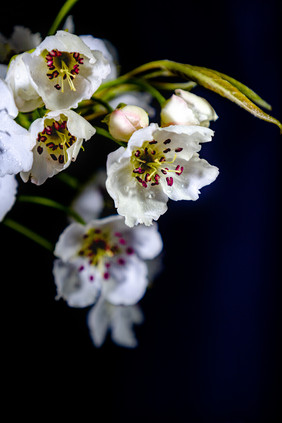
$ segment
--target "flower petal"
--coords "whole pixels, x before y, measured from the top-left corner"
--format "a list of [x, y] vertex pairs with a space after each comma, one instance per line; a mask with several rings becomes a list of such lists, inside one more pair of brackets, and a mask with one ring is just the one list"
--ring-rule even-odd
[[146, 264], [135, 256], [126, 257], [125, 263], [121, 266], [120, 264], [111, 263], [110, 273], [111, 277], [102, 283], [102, 294], [106, 300], [115, 305], [131, 305], [137, 303], [142, 298], [145, 293], [148, 283], [147, 275], [148, 271]]
[[162, 239], [158, 231], [158, 227], [156, 223], [152, 224], [154, 225], [149, 226], [139, 225], [135, 227], [131, 230], [129, 232], [130, 239], [130, 243], [134, 245], [134, 250], [139, 257], [145, 260], [153, 259], [162, 251], [163, 245]]
[[2, 221], [6, 214], [12, 207], [16, 199], [17, 183], [16, 179], [14, 175], [7, 175], [0, 178], [0, 221]]
[[16, 174], [22, 171], [27, 171], [31, 168], [33, 160], [32, 148], [34, 144], [28, 131], [19, 125], [4, 111], [0, 111], [0, 177], [1, 177], [7, 174]]
[[165, 193], [167, 194], [169, 198], [176, 201], [179, 200], [196, 200], [199, 198], [200, 188], [210, 184], [217, 178], [219, 172], [217, 167], [211, 165], [205, 160], [199, 158], [198, 154], [194, 154], [192, 158], [187, 162], [183, 160], [178, 160], [179, 166], [183, 167], [183, 171], [180, 175], [172, 174], [173, 184], [169, 185], [164, 177], [161, 180], [161, 184]]
[[73, 223], [64, 230], [60, 236], [55, 248], [54, 253], [57, 257], [59, 257], [64, 261], [69, 261], [72, 257], [76, 255], [80, 248], [85, 232], [85, 227], [82, 225], [77, 223]]
[[54, 277], [57, 290], [57, 295], [56, 299], [62, 298], [72, 307], [86, 307], [95, 303], [100, 293], [100, 287], [99, 274], [95, 274], [95, 270], [87, 267], [81, 271], [77, 270], [82, 267], [84, 262], [75, 261], [75, 263], [71, 262], [64, 262], [60, 260], [55, 260], [53, 270]]
[[27, 68], [24, 62], [24, 57], [29, 55], [28, 53], [24, 53], [19, 55], [12, 59], [7, 70], [7, 74], [5, 79], [13, 93], [16, 105], [20, 112], [30, 112], [39, 107], [42, 107], [44, 104], [41, 98], [36, 89], [36, 87], [31, 79]]
[[0, 111], [4, 110], [7, 113], [13, 118], [15, 118], [18, 114], [18, 110], [15, 103], [13, 96], [13, 94], [9, 86], [1, 79], [0, 80]]
[[[160, 186], [155, 186], [153, 190], [145, 188], [132, 176], [132, 168], [125, 156], [121, 161], [114, 161], [114, 156], [117, 157], [117, 152], [109, 153], [107, 164], [107, 173], [108, 177], [106, 181], [106, 187], [109, 193], [114, 200], [118, 213], [125, 217], [125, 223], [131, 227], [140, 223], [147, 225], [151, 225], [153, 220], [157, 220], [159, 216], [165, 213], [167, 209], [167, 196], [162, 190]], [[122, 147], [119, 151], [119, 155], [123, 153]]]

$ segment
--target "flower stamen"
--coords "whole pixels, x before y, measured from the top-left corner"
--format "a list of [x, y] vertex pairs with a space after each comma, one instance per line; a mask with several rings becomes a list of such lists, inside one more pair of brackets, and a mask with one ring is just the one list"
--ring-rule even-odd
[[67, 81], [72, 92], [76, 90], [73, 80], [80, 72], [80, 65], [84, 65], [84, 59], [79, 53], [75, 52], [62, 52], [54, 49], [49, 52], [46, 50], [42, 53], [45, 59], [48, 70], [53, 71], [45, 75], [51, 80], [59, 78], [60, 83], [56, 83], [54, 86], [57, 90], [61, 90], [62, 94], [65, 91], [64, 86], [64, 80], [68, 80]]

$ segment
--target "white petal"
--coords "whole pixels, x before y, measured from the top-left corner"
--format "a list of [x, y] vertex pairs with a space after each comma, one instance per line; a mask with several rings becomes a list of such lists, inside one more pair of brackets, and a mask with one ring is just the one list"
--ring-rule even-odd
[[173, 174], [172, 172], [173, 183], [170, 187], [166, 182], [165, 178], [161, 178], [161, 184], [164, 190], [170, 199], [177, 201], [178, 200], [198, 200], [201, 188], [213, 182], [217, 177], [219, 172], [217, 167], [211, 165], [205, 160], [199, 158], [198, 154], [195, 154], [188, 162], [188, 163], [183, 160], [178, 160], [177, 163], [184, 168], [184, 169], [181, 175]]
[[79, 259], [75, 262], [64, 262], [60, 260], [55, 260], [53, 270], [53, 272], [57, 289], [57, 299], [63, 298], [71, 307], [86, 307], [95, 303], [100, 293], [100, 285], [99, 274], [95, 274], [95, 269], [91, 269], [90, 266], [86, 267], [81, 271], [78, 270], [84, 265], [85, 261]]
[[135, 256], [125, 257], [125, 264], [122, 265], [118, 264], [111, 264], [110, 271], [111, 278], [102, 282], [102, 294], [106, 300], [115, 305], [131, 305], [137, 303], [143, 296], [146, 290], [148, 283], [147, 275], [148, 271], [146, 264]]
[[117, 345], [124, 347], [133, 348], [137, 346], [137, 341], [134, 332], [133, 325], [143, 323], [144, 317], [141, 309], [138, 305], [130, 306], [116, 306], [109, 303], [101, 296], [97, 302], [88, 314], [87, 320], [90, 334], [93, 342], [96, 347], [100, 347], [105, 341], [108, 330], [110, 330], [112, 339]]
[[175, 125], [199, 125], [200, 123], [193, 111], [182, 98], [176, 95], [172, 95], [170, 99], [166, 101], [161, 110], [161, 120], [162, 126]]
[[91, 309], [87, 317], [87, 321], [90, 334], [93, 342], [96, 347], [100, 347], [104, 343], [106, 336], [111, 324], [111, 315], [107, 306], [108, 303], [101, 296], [95, 305]]
[[36, 87], [31, 79], [27, 68], [24, 62], [24, 57], [29, 55], [28, 53], [24, 53], [17, 56], [10, 62], [5, 80], [11, 89], [12, 90], [17, 108], [22, 112], [29, 112], [39, 107], [42, 107], [44, 103], [41, 98], [36, 89]]
[[135, 348], [138, 343], [134, 332], [133, 325], [143, 323], [144, 317], [140, 307], [139, 308], [137, 304], [132, 306], [112, 306], [112, 329], [111, 333], [112, 339], [115, 343], [121, 346], [131, 348]]
[[157, 128], [153, 134], [155, 139], [163, 142], [167, 139], [171, 139], [171, 144], [167, 145], [171, 150], [170, 153], [166, 155], [167, 158], [173, 160], [175, 155], [175, 149], [179, 147], [183, 149], [177, 156], [186, 160], [190, 159], [194, 153], [199, 152], [201, 148], [201, 143], [203, 143], [211, 141], [213, 136], [214, 132], [208, 128], [200, 126], [173, 125], [163, 128]]
[[17, 183], [16, 178], [12, 175], [7, 175], [0, 178], [0, 221], [2, 221], [6, 214], [12, 207], [16, 199]]
[[77, 138], [81, 139], [88, 140], [95, 134], [96, 130], [87, 120], [77, 113], [71, 110], [65, 109], [51, 111], [45, 115], [44, 119], [48, 118], [52, 118], [56, 120], [60, 120], [60, 115], [64, 115], [68, 118], [67, 122], [67, 126], [69, 130], [69, 132]]
[[101, 52], [105, 59], [109, 62], [111, 70], [110, 74], [105, 78], [105, 81], [110, 80], [117, 78], [117, 68], [118, 56], [117, 51], [113, 45], [107, 40], [96, 38], [90, 35], [81, 35], [80, 38], [90, 49], [93, 53], [96, 50]]
[[145, 260], [152, 259], [159, 255], [162, 250], [163, 246], [162, 238], [161, 237], [156, 223], [152, 224], [154, 225], [148, 226], [138, 225], [129, 231], [130, 242], [133, 246], [134, 250], [139, 257]]
[[6, 76], [7, 72], [8, 66], [4, 64], [0, 64], [0, 78], [4, 80]]
[[67, 261], [77, 254], [81, 246], [85, 232], [85, 227], [82, 225], [77, 223], [73, 223], [67, 227], [61, 234], [55, 248], [54, 253], [57, 257], [60, 257], [63, 261]]
[[33, 142], [28, 131], [19, 125], [4, 111], [0, 111], [0, 177], [1, 177], [7, 174], [16, 174], [22, 171], [27, 171], [31, 168], [33, 160], [33, 155], [31, 151], [33, 147]]
[[26, 51], [36, 48], [40, 43], [41, 41], [41, 37], [39, 33], [34, 33], [36, 34], [31, 33], [30, 29], [22, 26], [15, 26], [11, 37], [10, 41], [13, 47], [13, 49], [16, 53], [20, 53]]
[[18, 110], [15, 103], [12, 91], [8, 85], [1, 79], [0, 80], [0, 111], [3, 110], [7, 113], [13, 118], [15, 118], [18, 114]]
[[160, 186], [155, 186], [153, 190], [149, 186], [145, 189], [132, 175], [132, 168], [130, 163], [126, 157], [119, 162], [114, 162], [113, 156], [118, 156], [116, 152], [109, 154], [107, 164], [107, 173], [108, 177], [106, 181], [106, 187], [109, 193], [114, 200], [118, 213], [125, 217], [125, 223], [131, 227], [140, 223], [147, 225], [151, 225], [153, 220], [157, 220], [160, 216], [166, 212], [167, 208], [167, 197], [163, 192]]
[[207, 100], [188, 91], [177, 89], [175, 91], [176, 95], [183, 99], [199, 121], [201, 125], [209, 126], [209, 120], [217, 120], [218, 117], [215, 111], [212, 107]]

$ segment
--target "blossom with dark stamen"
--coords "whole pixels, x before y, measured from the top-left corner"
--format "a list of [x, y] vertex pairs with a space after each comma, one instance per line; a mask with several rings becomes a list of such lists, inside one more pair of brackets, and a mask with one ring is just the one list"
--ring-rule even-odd
[[39, 185], [45, 182], [47, 178], [51, 177], [68, 167], [72, 161], [75, 161], [84, 140], [89, 140], [96, 130], [84, 118], [73, 111], [69, 110], [57, 110], [59, 111], [49, 112], [42, 118], [35, 120], [30, 127], [29, 132], [32, 138], [37, 140], [37, 143], [33, 150], [33, 164], [31, 168], [28, 172], [22, 172], [21, 177], [26, 182], [29, 180], [35, 184]]
[[[159, 128], [157, 124], [152, 124], [148, 127], [134, 132], [128, 143], [127, 148], [121, 147], [117, 150], [109, 154], [107, 162], [107, 174], [106, 187], [115, 203], [118, 213], [125, 217], [125, 223], [131, 227], [140, 223], [149, 225], [167, 210], [167, 202], [169, 198], [173, 200], [197, 200], [200, 193], [199, 189], [215, 180], [218, 174], [218, 169], [199, 157], [198, 153], [201, 148], [201, 143], [207, 142], [211, 140], [213, 133], [210, 129], [199, 126], [183, 126], [179, 125]], [[169, 143], [169, 148], [162, 148]]]
[[[85, 307], [95, 303], [100, 295], [112, 304], [118, 304], [129, 305], [137, 303], [145, 293], [148, 283], [148, 268], [145, 260], [152, 260], [162, 251], [162, 241], [156, 225], [150, 227], [140, 226], [131, 229], [124, 223], [124, 219], [120, 216], [113, 216], [103, 219], [90, 221], [86, 226], [76, 223], [69, 225], [61, 235], [56, 245], [54, 255], [59, 258], [54, 263], [54, 275], [58, 294], [57, 298], [63, 297], [71, 307]], [[96, 229], [101, 230], [98, 234]], [[115, 235], [118, 233], [122, 236]]]

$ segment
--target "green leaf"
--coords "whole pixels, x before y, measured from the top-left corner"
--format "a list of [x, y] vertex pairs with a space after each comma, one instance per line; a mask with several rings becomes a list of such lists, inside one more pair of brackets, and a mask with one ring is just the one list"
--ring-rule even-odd
[[235, 103], [257, 117], [268, 122], [275, 124], [280, 128], [280, 132], [282, 133], [282, 125], [280, 121], [261, 110], [255, 103], [260, 104], [260, 105], [269, 109], [271, 106], [250, 89], [235, 79], [216, 71], [202, 67], [193, 66], [188, 64], [183, 64], [167, 60], [161, 60], [148, 63], [137, 68], [125, 76], [128, 78], [130, 76], [143, 73], [156, 68], [168, 70], [173, 75], [186, 79], [191, 80], [208, 89], [217, 93]]
[[264, 100], [252, 90], [245, 85], [231, 77], [225, 74], [213, 70], [213, 72], [220, 76], [224, 79], [228, 81], [244, 94], [251, 100], [258, 105], [268, 110], [272, 110], [272, 106]]

